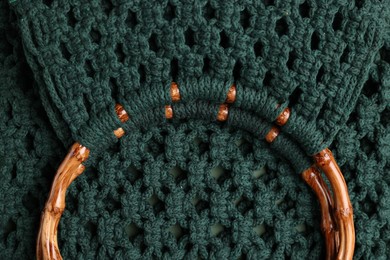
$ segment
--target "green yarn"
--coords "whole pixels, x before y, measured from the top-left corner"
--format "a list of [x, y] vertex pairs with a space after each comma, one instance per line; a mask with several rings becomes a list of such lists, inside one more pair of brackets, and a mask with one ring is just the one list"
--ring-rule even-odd
[[[344, 1], [334, 1], [330, 3], [311, 1], [300, 3], [296, 1], [268, 3], [247, 1], [235, 4], [224, 1], [201, 1], [193, 3], [171, 2], [144, 2], [133, 1], [129, 3], [96, 0], [86, 3], [47, 1], [41, 3], [21, 0], [14, 7], [19, 17], [18, 21], [27, 59], [38, 80], [48, 107], [49, 112], [61, 115], [49, 117], [53, 126], [66, 125], [70, 128], [57, 130], [64, 139], [69, 130], [73, 139], [88, 143], [91, 150], [96, 146], [83, 136], [83, 126], [92, 127], [89, 121], [96, 117], [104, 126], [94, 130], [96, 134], [92, 138], [98, 146], [106, 147], [113, 143], [112, 139], [103, 138], [112, 125], [107, 113], [114, 117], [112, 112], [115, 102], [121, 101], [129, 113], [134, 112], [133, 117], [142, 116], [142, 112], [167, 102], [170, 81], [177, 81], [184, 91], [183, 101], [188, 102], [201, 98], [211, 101], [222, 101], [228, 87], [234, 82], [239, 86], [238, 97], [251, 110], [271, 123], [288, 104], [294, 113], [284, 131], [290, 135], [309, 156], [330, 145], [340, 127], [347, 119], [353, 108], [376, 55], [383, 44], [388, 24], [389, 6], [383, 3], [374, 1], [359, 8]], [[250, 89], [251, 95], [246, 95], [244, 89]], [[276, 111], [278, 104], [284, 104]]]
[[[320, 228], [320, 211], [314, 195], [298, 174], [312, 163], [309, 156], [330, 145], [346, 178], [354, 210], [356, 233], [355, 259], [385, 259], [389, 257], [390, 207], [390, 34], [390, 5], [384, 1], [280, 1], [144, 1], [94, 0], [90, 1], [20, 0], [12, 2], [0, 0], [0, 259], [33, 259], [40, 216], [56, 170], [70, 144], [77, 140], [91, 149], [86, 171], [71, 185], [67, 194], [67, 206], [59, 226], [58, 238], [63, 259], [239, 259], [319, 259], [324, 253], [324, 243]], [[287, 106], [292, 109], [291, 117], [272, 144], [265, 143], [264, 137], [281, 111]], [[219, 104], [225, 101], [227, 91], [234, 82], [237, 87], [237, 100], [231, 105], [227, 122], [215, 122]], [[172, 81], [178, 82], [182, 98], [181, 102], [173, 104], [174, 119], [168, 122], [164, 117], [164, 105], [170, 104], [169, 87]], [[122, 104], [131, 117], [127, 124], [120, 124], [113, 107], [118, 102]], [[127, 134], [119, 141], [111, 132], [121, 125]]]

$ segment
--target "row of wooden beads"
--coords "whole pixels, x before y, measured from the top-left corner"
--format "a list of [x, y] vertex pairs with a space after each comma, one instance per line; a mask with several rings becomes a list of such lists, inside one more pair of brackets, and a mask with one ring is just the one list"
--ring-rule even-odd
[[[265, 138], [268, 143], [272, 143], [279, 134], [280, 130], [277, 126], [283, 126], [287, 123], [291, 113], [290, 108], [286, 107], [280, 114], [275, 121], [276, 125], [271, 128]], [[229, 89], [226, 98], [225, 103], [221, 104], [217, 116], [217, 120], [222, 122], [227, 120], [229, 111], [229, 105], [234, 103], [236, 99], [236, 87], [234, 83]], [[178, 84], [176, 82], [172, 82], [170, 88], [170, 94], [172, 102], [178, 102], [181, 100], [181, 96]], [[122, 123], [126, 122], [129, 118], [128, 114], [120, 104], [117, 104], [115, 108], [117, 114], [119, 118]], [[173, 110], [171, 105], [165, 105], [165, 116], [168, 120], [173, 118]], [[121, 128], [119, 128], [113, 132], [119, 138], [124, 135], [124, 130]]]
[[[233, 84], [229, 89], [227, 95], [227, 99], [226, 97], [225, 103], [221, 104], [217, 115], [217, 120], [220, 121], [226, 121], [228, 117], [228, 112], [229, 104], [235, 103], [234, 102], [236, 98], [236, 86]], [[176, 102], [180, 101], [181, 97], [179, 88], [177, 83], [173, 82], [171, 84], [170, 90], [170, 94], [172, 102]], [[171, 105], [166, 105], [165, 108], [165, 116], [168, 120], [173, 118], [173, 110]]]

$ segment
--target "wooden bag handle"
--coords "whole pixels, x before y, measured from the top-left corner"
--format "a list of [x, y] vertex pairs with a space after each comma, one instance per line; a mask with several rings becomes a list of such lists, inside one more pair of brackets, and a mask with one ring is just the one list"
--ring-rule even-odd
[[[320, 203], [322, 220], [321, 227], [325, 237], [326, 249], [326, 259], [352, 260], [355, 244], [355, 233], [353, 219], [353, 212], [346, 183], [342, 174], [330, 150], [326, 148], [320, 152], [313, 156], [316, 163], [302, 173], [302, 177], [314, 191]], [[59, 167], [53, 182], [48, 200], [42, 213], [40, 227], [37, 240], [36, 256], [38, 260], [51, 260], [62, 259], [58, 245], [57, 238], [57, 231], [59, 222], [65, 207], [65, 201], [66, 191], [70, 184], [84, 171], [85, 167], [83, 164], [88, 158], [90, 152], [88, 148], [76, 142], [71, 148], [64, 160]], [[278, 135], [280, 131], [279, 126], [283, 126], [288, 121], [290, 114], [290, 109], [286, 108], [278, 117], [275, 121], [275, 124], [268, 133], [265, 138], [267, 142], [272, 143]], [[217, 116], [218, 121], [227, 121], [229, 104], [235, 102], [236, 90], [235, 84], [229, 89], [225, 103], [221, 104]], [[171, 85], [170, 94], [173, 102], [180, 102], [180, 92], [177, 84], [173, 82]], [[129, 118], [128, 114], [121, 105], [117, 104], [115, 108], [117, 115], [122, 123], [126, 122]], [[322, 170], [329, 181], [333, 191], [333, 198], [328, 188], [321, 176], [318, 169]], [[165, 115], [168, 120], [173, 117], [173, 111], [171, 105], [165, 106]], [[118, 139], [123, 136], [125, 132], [121, 127], [113, 131], [115, 135]]]

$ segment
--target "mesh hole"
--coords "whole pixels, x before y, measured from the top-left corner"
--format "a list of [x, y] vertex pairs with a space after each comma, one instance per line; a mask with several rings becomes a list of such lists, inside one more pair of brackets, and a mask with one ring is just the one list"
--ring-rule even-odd
[[2, 232], [5, 240], [6, 239], [7, 239], [9, 235], [13, 232], [15, 232], [17, 227], [15, 222], [11, 219], [9, 219], [5, 225]]
[[328, 106], [325, 104], [323, 104], [318, 114], [318, 118], [321, 119], [327, 118], [327, 116], [329, 112]]
[[117, 57], [118, 61], [118, 62], [123, 63], [125, 59], [125, 54], [123, 50], [123, 44], [117, 44], [116, 48], [115, 49], [115, 53]]
[[171, 232], [175, 237], [178, 242], [183, 236], [187, 234], [187, 230], [182, 227], [177, 223], [169, 228], [169, 232]]
[[316, 82], [319, 83], [320, 83], [324, 74], [325, 73], [324, 68], [322, 65], [318, 71], [317, 75], [316, 76]]
[[233, 76], [235, 81], [236, 81], [240, 78], [243, 65], [242, 64], [240, 61], [237, 61], [234, 67], [233, 72]]
[[247, 140], [247, 139], [242, 138], [238, 140], [237, 139], [236, 144], [243, 156], [246, 156], [250, 154], [253, 154], [253, 144], [252, 142]]
[[111, 12], [113, 8], [113, 5], [111, 1], [109, 0], [102, 0], [101, 6], [103, 10], [104, 14], [105, 13], [108, 17]]
[[216, 180], [217, 180], [222, 176], [226, 173], [225, 172], [224, 168], [220, 167], [222, 166], [218, 166], [212, 169], [211, 170], [211, 176]]
[[244, 215], [249, 212], [248, 211], [252, 210], [254, 206], [253, 201], [249, 200], [247, 197], [243, 196], [235, 203], [236, 205], [237, 210], [243, 215]]
[[261, 41], [257, 41], [254, 45], [254, 50], [256, 57], [262, 56], [263, 49], [263, 45]]
[[11, 179], [15, 179], [17, 176], [17, 169], [16, 165], [13, 165], [11, 172]]
[[128, 178], [131, 184], [134, 185], [136, 181], [141, 180], [142, 176], [142, 172], [133, 165], [131, 165], [128, 169]]
[[340, 62], [342, 63], [346, 63], [348, 62], [349, 54], [349, 49], [350, 48], [346, 47], [343, 52], [340, 58]]
[[341, 12], [337, 12], [334, 17], [332, 24], [332, 27], [334, 31], [340, 30], [342, 26], [343, 16]]
[[241, 26], [242, 26], [244, 30], [248, 28], [249, 26], [250, 28], [250, 19], [251, 15], [247, 9], [244, 9], [240, 14], [240, 20]]
[[317, 32], [315, 30], [312, 34], [311, 41], [311, 49], [313, 50], [317, 50], [319, 49], [319, 45], [320, 39]]
[[280, 201], [276, 201], [276, 205], [284, 212], [286, 213], [290, 211], [290, 210], [294, 210], [296, 208], [295, 203], [296, 205], [295, 201], [294, 201], [289, 198], [285, 198]]
[[64, 58], [67, 60], [69, 60], [71, 56], [71, 54], [68, 50], [65, 44], [65, 43], [62, 42], [60, 45], [60, 49], [63, 57]]
[[68, 25], [71, 25], [69, 26], [74, 27], [76, 25], [77, 21], [77, 19], [76, 19], [72, 10], [71, 10], [67, 13], [67, 17]]
[[364, 4], [364, 0], [355, 0], [355, 5], [358, 9], [362, 8]]
[[159, 199], [156, 194], [153, 194], [149, 199], [148, 201], [149, 203], [153, 208], [153, 210], [155, 214], [156, 215], [163, 211], [165, 211], [165, 206], [164, 202]]
[[90, 60], [86, 60], [85, 63], [84, 68], [87, 75], [89, 77], [93, 78], [95, 73], [94, 68], [93, 70], [92, 62]]
[[303, 223], [301, 224], [297, 224], [299, 225], [295, 226], [295, 230], [300, 233], [304, 233], [306, 232], [306, 228], [307, 228], [305, 224]]
[[95, 237], [97, 234], [97, 225], [91, 221], [88, 221], [85, 226], [85, 229], [90, 233], [92, 237]]
[[285, 18], [283, 17], [276, 22], [275, 30], [276, 32], [279, 36], [280, 37], [284, 35], [287, 35], [288, 31], [288, 25]]
[[272, 82], [273, 77], [272, 73], [269, 71], [267, 71], [264, 77], [263, 84], [265, 86], [270, 86], [271, 84], [271, 80]]
[[195, 209], [199, 215], [202, 211], [203, 211], [210, 208], [208, 202], [204, 200], [197, 200], [199, 201], [195, 201]]
[[253, 171], [252, 176], [256, 179], [257, 179], [264, 175], [265, 173], [266, 175], [266, 169], [267, 168], [263, 167], [257, 170]]
[[210, 63], [211, 63], [210, 59], [206, 56], [203, 60], [203, 70], [202, 68], [203, 73], [208, 73], [210, 70]]
[[40, 208], [40, 206], [39, 199], [30, 192], [29, 192], [25, 194], [22, 199], [23, 206], [30, 212], [34, 212]]
[[366, 196], [361, 206], [361, 210], [365, 213], [370, 217], [377, 213], [378, 211], [377, 209], [378, 203], [375, 202], [370, 199], [369, 196]]
[[275, 4], [275, 0], [264, 0], [264, 5], [267, 6], [274, 6]]
[[195, 32], [190, 28], [185, 32], [185, 42], [187, 46], [191, 47], [195, 44], [195, 40], [194, 36]]
[[380, 89], [380, 84], [377, 82], [370, 76], [368, 80], [365, 83], [363, 87], [362, 92], [365, 96], [370, 98], [370, 97], [376, 93], [378, 93]]
[[347, 121], [347, 125], [354, 124], [355, 121], [356, 123], [359, 119], [359, 118], [356, 111], [353, 111], [349, 116], [349, 117]]
[[125, 23], [128, 26], [126, 27], [132, 28], [136, 26], [137, 24], [137, 22], [136, 13], [135, 13], [131, 11], [129, 11], [126, 18]]
[[92, 105], [88, 97], [87, 98], [87, 94], [85, 94], [81, 97], [83, 97], [83, 104], [87, 112], [90, 112], [92, 108]]
[[218, 223], [215, 224], [210, 227], [211, 231], [211, 233], [213, 236], [217, 236], [221, 234], [225, 229], [225, 228], [222, 224]]
[[160, 200], [155, 193], [149, 198], [148, 203], [152, 206], [156, 205]]
[[379, 51], [381, 59], [386, 62], [390, 64], [390, 50], [388, 49], [384, 46], [385, 47], [382, 47]]
[[290, 71], [291, 70], [292, 70], [296, 59], [297, 57], [295, 52], [293, 51], [292, 50], [289, 54], [289, 58], [286, 64]]
[[375, 151], [376, 151], [376, 145], [374, 141], [367, 135], [360, 139], [360, 148], [369, 156], [371, 154]]
[[171, 70], [171, 74], [173, 81], [177, 81], [178, 77], [179, 69], [178, 59], [177, 58], [173, 58], [171, 61], [170, 66]]
[[73, 194], [72, 193], [68, 193], [66, 199], [66, 206], [69, 211], [69, 212], [73, 212], [77, 210], [79, 201], [79, 198], [77, 197]]
[[176, 183], [178, 183], [186, 178], [186, 175], [184, 170], [177, 166], [176, 166], [171, 169], [170, 168], [170, 173], [175, 180]]
[[25, 145], [26, 151], [32, 151], [34, 148], [34, 143], [35, 137], [34, 137], [35, 135], [29, 132], [28, 132], [25, 138]]
[[50, 7], [53, 2], [53, 0], [42, 0], [42, 1], [46, 6]]
[[158, 48], [157, 39], [157, 35], [154, 33], [150, 36], [149, 41], [149, 49], [152, 51], [157, 52]]
[[142, 64], [140, 64], [138, 68], [139, 80], [140, 83], [144, 83], [146, 80], [146, 70], [144, 65]]
[[170, 22], [171, 21], [175, 18], [175, 6], [174, 6], [170, 3], [168, 3], [165, 10], [164, 15], [163, 14], [164, 19]]
[[292, 93], [289, 98], [289, 107], [292, 107], [297, 104], [303, 92], [298, 86]]
[[261, 236], [266, 232], [266, 228], [264, 224], [259, 224], [261, 225], [258, 225], [254, 227], [253, 228], [254, 232], [258, 235]]
[[110, 77], [109, 79], [109, 83], [111, 94], [114, 100], [118, 99], [116, 98], [117, 96], [119, 87], [116, 79]]
[[131, 224], [125, 227], [125, 231], [128, 237], [131, 242], [134, 242], [135, 238], [139, 236], [143, 235], [143, 230], [134, 223], [131, 223]]
[[310, 7], [309, 5], [306, 1], [304, 2], [300, 5], [299, 6], [299, 12], [301, 17], [304, 18], [308, 18], [310, 15]]
[[224, 48], [228, 48], [229, 46], [229, 39], [225, 32], [226, 31], [221, 31], [220, 34], [220, 46]]
[[237, 258], [240, 260], [245, 260], [249, 259], [247, 254], [245, 253], [241, 253], [241, 255]]
[[101, 35], [100, 32], [95, 29], [91, 29], [90, 36], [92, 41], [98, 44], [99, 43], [101, 39]]
[[202, 154], [206, 152], [207, 150], [208, 152], [209, 144], [208, 145], [207, 140], [205, 140], [199, 137], [195, 137], [194, 140], [194, 144], [197, 148], [198, 149], [200, 154]]
[[206, 2], [208, 3], [205, 5], [204, 11], [204, 15], [207, 20], [208, 20], [212, 19], [216, 17], [215, 13], [215, 9], [211, 6], [210, 2]]

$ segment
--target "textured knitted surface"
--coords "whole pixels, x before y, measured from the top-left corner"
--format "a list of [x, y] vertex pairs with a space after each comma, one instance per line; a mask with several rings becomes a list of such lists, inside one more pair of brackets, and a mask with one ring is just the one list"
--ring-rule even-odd
[[[385, 1], [197, 1], [189, 3], [182, 1], [36, 1], [18, 0], [8, 3], [2, 0], [0, 6], [0, 259], [33, 259], [39, 220], [55, 171], [72, 142], [79, 141], [93, 151], [87, 169], [69, 188], [66, 209], [60, 223], [58, 236], [61, 252], [65, 259], [126, 259], [145, 258], [186, 259], [284, 259], [318, 259], [325, 253], [320, 229], [320, 211], [314, 195], [297, 174], [310, 164], [309, 156], [330, 144], [347, 181], [354, 210], [356, 234], [355, 259], [387, 259], [389, 255], [390, 230], [390, 55], [389, 4]], [[275, 143], [269, 145], [263, 139], [272, 122], [286, 106], [292, 107], [292, 116]], [[237, 86], [237, 100], [226, 123], [213, 123], [218, 105], [224, 101], [228, 89], [234, 81]], [[177, 118], [169, 123], [164, 120], [163, 105], [170, 103], [169, 85], [172, 80], [179, 82], [183, 102], [173, 106]], [[121, 125], [114, 111], [115, 102], [123, 104], [132, 118], [125, 126], [126, 135], [117, 142], [111, 131]]]

